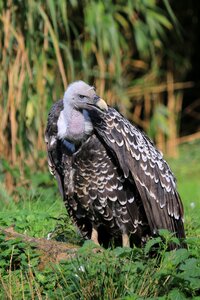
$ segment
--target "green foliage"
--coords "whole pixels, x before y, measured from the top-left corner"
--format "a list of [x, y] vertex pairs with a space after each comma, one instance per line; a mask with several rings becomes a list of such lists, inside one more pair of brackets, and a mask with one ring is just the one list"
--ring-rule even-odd
[[2, 124], [0, 130], [0, 150], [4, 158], [15, 164], [19, 164], [19, 171], [23, 170], [23, 162], [28, 160], [28, 164], [37, 168], [34, 163], [41, 160], [40, 151], [44, 149], [44, 133], [47, 114], [52, 103], [61, 97], [68, 83], [77, 79], [82, 79], [95, 84], [101, 96], [109, 95], [108, 99], [126, 113], [129, 108], [131, 98], [128, 92], [129, 87], [133, 86], [136, 78], [142, 81], [149, 74], [153, 74], [153, 84], [158, 84], [163, 76], [159, 70], [166, 67], [160, 63], [165, 54], [165, 44], [168, 40], [168, 34], [173, 28], [172, 22], [177, 27], [176, 19], [167, 0], [163, 1], [163, 8], [155, 0], [147, 1], [93, 1], [89, 0], [79, 1], [37, 1], [33, 0], [27, 1], [17, 1], [9, 0], [9, 6], [5, 3], [0, 5], [0, 24], [2, 29], [0, 33], [0, 77], [1, 95], [0, 111], [2, 115]]
[[[2, 207], [0, 213], [0, 225], [5, 227], [9, 226], [14, 225], [16, 230], [22, 233], [26, 233], [33, 236], [42, 236], [46, 237], [49, 232], [54, 229], [57, 223], [57, 219], [60, 214], [65, 210], [64, 205], [61, 200], [59, 195], [56, 193], [57, 189], [53, 184], [53, 188], [50, 183], [53, 180], [49, 178], [49, 185], [46, 181], [46, 177], [42, 174], [38, 173], [37, 175], [33, 174], [27, 179], [28, 183], [33, 183], [29, 185], [29, 189], [27, 189], [27, 186], [19, 186], [14, 193], [13, 196], [9, 196], [8, 198], [1, 197], [0, 200]], [[6, 189], [2, 184], [2, 194], [6, 197]]]
[[178, 188], [181, 195], [186, 202], [185, 206], [185, 210], [186, 214], [189, 209], [191, 210], [192, 214], [195, 213], [195, 209], [200, 210], [200, 202], [199, 179], [200, 169], [199, 158], [199, 154], [200, 140], [198, 140], [193, 142], [184, 144], [180, 147], [180, 154], [179, 158], [175, 159], [171, 159], [170, 164], [177, 178], [178, 182]]
[[[33, 244], [24, 243], [21, 239], [11, 240], [6, 240], [4, 235], [0, 234], [0, 298], [28, 299], [32, 298], [45, 299], [111, 299], [121, 299], [125, 300], [140, 299], [197, 299], [200, 292], [200, 230], [198, 197], [199, 193], [199, 184], [194, 185], [197, 174], [191, 175], [191, 165], [198, 171], [199, 167], [199, 142], [183, 145], [180, 150], [181, 155], [178, 160], [171, 160], [172, 167], [178, 177], [179, 187], [186, 211], [185, 218], [185, 223], [188, 249], [179, 249], [171, 252], [167, 251], [167, 246], [170, 242], [179, 244], [178, 240], [166, 230], [160, 230], [160, 237], [150, 239], [143, 249], [135, 248], [117, 248], [100, 251], [91, 241], [86, 241], [79, 250], [76, 258], [62, 262], [58, 265], [53, 264], [42, 270], [39, 267], [39, 256]], [[18, 189], [18, 203], [10, 196], [9, 200], [5, 202], [6, 198], [1, 198], [3, 205], [0, 215], [0, 226], [6, 227], [14, 224], [16, 231], [37, 237], [48, 237], [61, 241], [83, 243], [67, 215], [61, 199], [53, 190], [57, 189], [49, 183], [45, 174], [32, 175], [27, 169], [28, 180], [33, 181], [29, 191], [23, 187]], [[186, 193], [184, 187], [185, 183], [195, 188], [190, 190], [191, 199]], [[191, 200], [196, 204], [195, 210], [191, 204]]]
[[154, 140], [156, 136], [156, 135], [158, 131], [159, 130], [165, 134], [167, 136], [169, 132], [168, 131], [168, 120], [169, 112], [166, 106], [159, 104], [161, 105], [156, 106], [154, 113], [151, 119], [150, 124], [148, 131], [148, 133]]
[[[78, 233], [77, 228], [73, 225], [72, 221], [66, 213], [66, 211], [62, 214], [58, 215], [58, 217], [51, 218], [56, 222], [56, 225], [52, 232], [50, 232], [49, 237], [50, 235], [50, 239], [55, 239], [55, 240], [69, 243], [76, 244], [82, 244], [84, 240], [83, 239]], [[67, 227], [66, 225], [67, 223]]]
[[39, 253], [37, 253], [34, 249], [34, 245], [30, 245], [22, 241], [21, 238], [6, 240], [4, 235], [0, 234], [0, 261], [1, 275], [5, 275], [6, 276], [9, 270], [12, 271], [18, 270], [22, 267], [28, 269], [29, 266], [34, 267], [38, 265], [39, 259]]
[[[68, 261], [64, 261], [58, 265], [53, 265], [41, 271], [38, 268], [38, 255], [34, 250], [34, 246], [27, 245], [19, 240], [5, 241], [4, 237], [0, 235], [1, 241], [1, 253], [0, 257], [1, 281], [5, 287], [9, 284], [16, 298], [21, 296], [24, 291], [26, 284], [20, 290], [15, 291], [13, 286], [20, 274], [23, 281], [26, 282], [32, 277], [31, 285], [28, 290], [26, 286], [26, 294], [29, 298], [32, 292], [36, 297], [38, 293], [42, 297], [47, 297], [47, 299], [57, 299], [67, 297], [70, 299], [128, 299], [148, 298], [163, 297], [169, 295], [167, 299], [176, 299], [174, 297], [178, 295], [186, 298], [198, 296], [200, 289], [200, 260], [199, 256], [193, 256], [187, 249], [180, 249], [176, 251], [167, 252], [166, 250], [161, 253], [155, 258], [150, 258], [146, 250], [135, 248], [119, 248], [103, 250], [103, 252], [95, 253], [91, 250], [96, 246], [91, 242], [86, 242], [80, 249], [76, 258]], [[5, 294], [5, 290], [1, 289], [1, 296]], [[166, 248], [166, 244], [163, 243], [162, 248]], [[25, 278], [29, 276], [28, 280]]]

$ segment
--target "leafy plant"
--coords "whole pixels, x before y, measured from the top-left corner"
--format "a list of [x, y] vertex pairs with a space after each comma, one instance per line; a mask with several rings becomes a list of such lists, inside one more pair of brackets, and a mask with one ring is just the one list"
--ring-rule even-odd
[[[138, 85], [140, 101], [143, 99], [148, 88], [160, 84], [161, 79], [166, 80], [162, 72], [161, 59], [166, 54], [165, 45], [168, 40], [168, 33], [177, 26], [176, 18], [167, 0], [163, 1], [163, 6], [155, 1], [95, 1], [85, 0], [80, 2], [76, 1], [17, 1], [9, 0], [7, 4], [2, 2], [0, 6], [0, 24], [2, 28], [0, 35], [0, 77], [1, 95], [0, 112], [2, 116], [0, 131], [0, 154], [10, 163], [5, 168], [12, 176], [6, 174], [8, 183], [16, 185], [15, 179], [10, 180], [18, 173], [23, 179], [25, 162], [35, 170], [44, 169], [45, 155], [44, 131], [48, 112], [52, 102], [62, 97], [68, 83], [76, 79], [82, 79], [96, 85], [99, 94], [107, 99], [113, 105], [117, 105], [121, 111], [127, 115], [132, 106], [131, 101], [138, 100], [138, 93], [131, 89]], [[134, 119], [130, 113], [130, 119]]]
[[[199, 168], [199, 142], [180, 146], [180, 158], [170, 160], [170, 164], [175, 172], [178, 180], [178, 186], [185, 208], [185, 225], [188, 249], [179, 249], [175, 251], [167, 251], [170, 242], [179, 243], [167, 230], [160, 230], [160, 237], [150, 239], [144, 248], [117, 248], [104, 250], [95, 246], [91, 241], [86, 241], [80, 248], [76, 257], [70, 260], [63, 261], [59, 264], [53, 264], [42, 269], [39, 264], [39, 254], [34, 245], [24, 242], [20, 239], [8, 240], [4, 234], [0, 233], [0, 299], [7, 299], [84, 299], [130, 299], [198, 299], [200, 291], [200, 254], [199, 187], [198, 173]], [[59, 195], [54, 191], [58, 189], [52, 185], [52, 179], [45, 174], [41, 175], [32, 174], [31, 170], [27, 167], [26, 172], [28, 180], [33, 182], [28, 189], [24, 183], [18, 187], [16, 199], [14, 194], [7, 197], [4, 185], [1, 186], [3, 197], [0, 198], [1, 205], [0, 220], [0, 227], [15, 225], [15, 230], [28, 235], [38, 237], [47, 237], [51, 232], [51, 238], [67, 241], [75, 241], [81, 244], [81, 240], [71, 222], [66, 214], [66, 210]], [[186, 184], [189, 193], [185, 188]]]
[[128, 299], [135, 299], [134, 297], [148, 298], [163, 297], [168, 294], [170, 299], [175, 295], [183, 295], [184, 298], [198, 296], [200, 287], [199, 281], [200, 277], [200, 262], [199, 258], [192, 257], [189, 251], [185, 249], [170, 252], [164, 251], [160, 253], [160, 257], [152, 258], [147, 258], [145, 252], [141, 249], [120, 248], [104, 250], [103, 252], [95, 253], [91, 250], [96, 246], [91, 242], [86, 242], [79, 251], [77, 258], [62, 263], [43, 270], [38, 270], [38, 257], [33, 248], [27, 254], [26, 245], [20, 241], [5, 242], [1, 236], [2, 247], [1, 268], [3, 268], [0, 275], [5, 285], [9, 282], [7, 274], [13, 274], [10, 276], [19, 276], [21, 271], [23, 277], [30, 273], [30, 266], [31, 266], [32, 286], [26, 295], [30, 295], [31, 291], [36, 294], [39, 289], [40, 296], [53, 297], [72, 297], [69, 299], [113, 299], [117, 298]]

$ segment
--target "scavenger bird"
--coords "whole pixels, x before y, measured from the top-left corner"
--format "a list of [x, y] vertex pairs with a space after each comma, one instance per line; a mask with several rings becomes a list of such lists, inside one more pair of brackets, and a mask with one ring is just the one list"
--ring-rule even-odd
[[[112, 240], [118, 245], [127, 246], [134, 245], [141, 246], [151, 237], [159, 234], [159, 229], [167, 229], [176, 237], [180, 239], [185, 237], [183, 221], [183, 208], [181, 200], [176, 188], [176, 180], [161, 152], [157, 150], [152, 141], [140, 130], [113, 108], [108, 106], [105, 101], [98, 96], [94, 87], [89, 85], [82, 81], [75, 81], [68, 86], [63, 98], [54, 104], [49, 113], [45, 135], [50, 173], [56, 177], [61, 194], [68, 212], [84, 238], [93, 240], [97, 244], [108, 246]], [[172, 243], [171, 248], [175, 247]]]

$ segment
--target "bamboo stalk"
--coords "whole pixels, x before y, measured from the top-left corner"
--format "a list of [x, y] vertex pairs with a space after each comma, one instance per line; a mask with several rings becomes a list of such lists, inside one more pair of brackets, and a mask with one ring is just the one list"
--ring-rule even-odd
[[[0, 18], [2, 21], [4, 26], [3, 30], [4, 34], [4, 45], [2, 53], [2, 65], [4, 65], [6, 60], [7, 50], [9, 48], [10, 32], [9, 28], [11, 17], [11, 9], [7, 9], [6, 11], [2, 13], [2, 17], [0, 14]], [[11, 1], [9, 0], [8, 3], [8, 7], [10, 7], [11, 3]]]
[[135, 106], [132, 118], [134, 120], [141, 120], [140, 116], [141, 118], [142, 104], [141, 103], [137, 103], [137, 105]]
[[9, 88], [8, 93], [9, 113], [9, 117], [11, 128], [11, 158], [13, 163], [15, 164], [16, 162], [16, 152], [17, 134], [17, 130], [16, 113], [16, 103], [14, 95], [15, 95], [15, 78], [16, 72], [18, 75], [20, 61], [20, 57], [21, 53], [20, 48], [18, 48], [17, 54], [13, 65], [11, 66], [10, 67], [8, 74], [8, 78]]
[[[127, 89], [127, 92], [126, 92], [129, 97], [138, 96], [143, 96], [145, 92], [148, 93], [154, 93], [152, 94], [166, 92], [168, 89], [168, 84], [166, 83], [162, 83], [155, 86], [147, 85], [143, 86], [131, 87]], [[173, 83], [173, 85], [174, 91], [179, 90], [190, 88], [191, 88], [194, 86], [194, 82], [190, 82], [190, 81], [188, 82], [179, 82]]]
[[133, 121], [138, 125], [142, 127], [146, 132], [148, 128], [146, 126], [146, 122], [142, 120], [140, 119], [142, 118], [140, 118], [136, 115], [133, 116]]
[[145, 92], [144, 95], [144, 104], [145, 118], [146, 128], [150, 127], [149, 126], [150, 119], [151, 105], [151, 101], [150, 94], [149, 94]]
[[[164, 133], [159, 127], [158, 130], [157, 130], [155, 138], [157, 147], [158, 147], [158, 149], [164, 153], [166, 152], [166, 141]], [[154, 107], [155, 107], [161, 104], [162, 102], [162, 95], [160, 94], [156, 94], [155, 96]]]
[[197, 132], [190, 135], [185, 136], [177, 138], [177, 143], [180, 144], [188, 142], [192, 142], [192, 141], [200, 139], [200, 131]]
[[[180, 91], [176, 94], [176, 104], [175, 102], [176, 106], [175, 108], [176, 122], [177, 136], [179, 136], [180, 132], [180, 127], [181, 115], [182, 109], [183, 97], [183, 93], [184, 92]], [[176, 142], [177, 144], [177, 139]]]
[[39, 5], [38, 7], [39, 11], [45, 22], [47, 26], [52, 39], [52, 43], [53, 43], [57, 60], [59, 68], [63, 83], [64, 89], [66, 89], [68, 82], [67, 83], [67, 78], [66, 76], [63, 62], [60, 50], [58, 40], [47, 15], [41, 6]]
[[[121, 111], [125, 112], [129, 109], [128, 98], [140, 101], [135, 110], [133, 118], [142, 128], [147, 129], [154, 102], [154, 95], [159, 96], [168, 89], [168, 84], [164, 82], [156, 85], [158, 74], [151, 69], [149, 73], [149, 64], [141, 60], [135, 60], [136, 47], [129, 47], [132, 35], [129, 31], [130, 24], [126, 28], [116, 23], [113, 28], [120, 28], [116, 35], [116, 44], [112, 44], [113, 32], [111, 27], [108, 28], [106, 22], [98, 28], [87, 27], [89, 18], [83, 20], [77, 5], [71, 10], [69, 6], [66, 14], [66, 4], [55, 6], [57, 10], [55, 15], [59, 18], [54, 22], [48, 8], [48, 4], [35, 3], [38, 1], [28, 1], [26, 8], [25, 21], [18, 17], [20, 5], [12, 0], [8, 0], [0, 13], [0, 20], [2, 27], [0, 46], [1, 55], [0, 82], [0, 95], [3, 99], [0, 109], [1, 122], [0, 131], [0, 154], [10, 162], [14, 161], [23, 164], [25, 157], [30, 166], [39, 158], [38, 150], [44, 150], [43, 136], [45, 124], [46, 109], [50, 107], [51, 99], [55, 100], [59, 91], [67, 85], [72, 68], [76, 76], [72, 75], [74, 80], [86, 76], [97, 81], [97, 86], [101, 96], [108, 95], [108, 100], [111, 105], [117, 104]], [[123, 70], [121, 78], [122, 85], [129, 86], [133, 78], [142, 70], [144, 85], [128, 88], [125, 101], [119, 96], [125, 92], [120, 85], [118, 90], [114, 90], [117, 83], [116, 76], [117, 70]], [[174, 82], [173, 87], [174, 91], [193, 87], [193, 82]], [[29, 125], [23, 118], [23, 114], [28, 111], [29, 105], [32, 116]], [[158, 144], [164, 144], [166, 138], [162, 132], [158, 132]], [[59, 73], [61, 78], [57, 79], [58, 84], [55, 89], [55, 72]], [[145, 102], [144, 108], [146, 123], [142, 120], [143, 102]], [[176, 113], [180, 110], [182, 104], [177, 102]], [[113, 46], [105, 48], [106, 42]], [[19, 153], [15, 151], [19, 144]], [[78, 18], [74, 18], [74, 13], [77, 13]], [[27, 29], [23, 31], [24, 23]], [[31, 155], [27, 152], [31, 148]], [[41, 90], [37, 89], [40, 83]], [[79, 24], [84, 24], [83, 29]], [[58, 31], [54, 30], [58, 26]], [[69, 63], [65, 67], [65, 62]], [[109, 18], [109, 9], [107, 12]], [[62, 15], [64, 20], [63, 24]]]
[[106, 68], [105, 61], [103, 55], [103, 54], [98, 52], [96, 46], [93, 47], [94, 50], [98, 65], [100, 71], [100, 75], [97, 81], [98, 83], [97, 82], [98, 86], [98, 89], [100, 97], [103, 97], [105, 90], [105, 76]]
[[171, 71], [168, 71], [167, 74], [167, 85], [168, 99], [167, 108], [168, 106], [169, 116], [168, 121], [169, 135], [167, 141], [167, 153], [168, 155], [173, 157], [177, 157], [178, 154], [177, 149], [177, 145], [176, 141], [177, 137], [176, 127], [175, 110], [175, 106], [174, 87], [174, 80], [173, 75]]

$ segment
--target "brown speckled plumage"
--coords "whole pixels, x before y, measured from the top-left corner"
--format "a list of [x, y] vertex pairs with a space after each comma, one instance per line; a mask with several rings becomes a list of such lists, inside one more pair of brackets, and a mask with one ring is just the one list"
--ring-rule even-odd
[[101, 110], [94, 105], [85, 106], [89, 114], [94, 129], [88, 138], [81, 143], [74, 145], [63, 139], [59, 139], [57, 135], [57, 122], [63, 107], [63, 101], [61, 100], [54, 104], [50, 112], [45, 136], [47, 144], [48, 159], [50, 171], [57, 179], [62, 196], [69, 213], [84, 237], [90, 239], [93, 227], [97, 230], [99, 242], [107, 245], [112, 237], [118, 245], [121, 241], [122, 235], [127, 234], [130, 238], [131, 244], [141, 245], [150, 236], [156, 235], [159, 229], [164, 228], [174, 233], [179, 238], [185, 238], [183, 223], [183, 208], [176, 186], [175, 179], [168, 165], [161, 154], [147, 137], [114, 109], [110, 108], [106, 112]]

